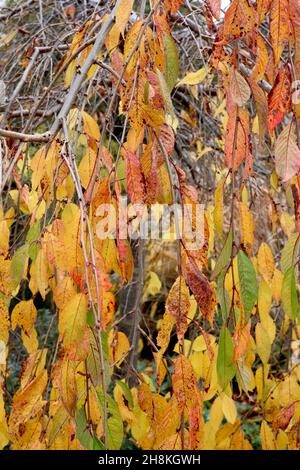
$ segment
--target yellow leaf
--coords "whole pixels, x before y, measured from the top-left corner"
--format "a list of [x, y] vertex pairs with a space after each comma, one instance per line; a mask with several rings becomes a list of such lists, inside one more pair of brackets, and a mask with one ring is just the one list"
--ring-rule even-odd
[[95, 149], [88, 147], [78, 167], [78, 172], [82, 186], [86, 189], [90, 181], [94, 168], [96, 160], [97, 155]]
[[254, 224], [253, 217], [251, 213], [248, 208], [247, 204], [243, 202], [239, 202], [240, 228], [241, 226], [241, 242], [247, 252], [248, 256], [251, 256], [254, 245]]
[[232, 398], [231, 398], [223, 392], [222, 397], [222, 410], [224, 415], [226, 419], [229, 423], [234, 424], [236, 420], [237, 414], [237, 412], [235, 404]]
[[275, 264], [272, 252], [269, 246], [264, 242], [260, 245], [260, 246], [257, 257], [258, 267], [258, 271], [268, 284], [270, 284], [272, 280], [274, 272], [275, 266]]
[[7, 425], [5, 410], [4, 406], [4, 402], [2, 394], [2, 390], [0, 388], [0, 449], [2, 449], [8, 444], [10, 439], [9, 437], [9, 433]]
[[264, 321], [269, 317], [270, 307], [271, 309], [272, 297], [271, 290], [267, 283], [262, 279], [259, 286], [258, 299], [258, 306], [260, 317], [261, 322], [264, 323]]
[[81, 111], [82, 114], [84, 131], [87, 135], [88, 136], [97, 141], [101, 140], [100, 139], [100, 132], [99, 127], [97, 123], [94, 118], [84, 111]]
[[255, 331], [257, 352], [259, 356], [263, 363], [263, 364], [267, 364], [271, 351], [271, 342], [267, 331], [264, 326], [260, 323], [257, 323]]
[[76, 291], [73, 280], [68, 276], [67, 276], [63, 278], [63, 279], [56, 287], [54, 293], [54, 298], [56, 306], [60, 309], [63, 309], [66, 304], [76, 295]]
[[79, 293], [72, 298], [59, 313], [59, 332], [63, 342], [63, 344], [68, 355], [69, 359], [81, 358], [84, 357], [85, 348], [84, 347], [87, 324], [87, 302], [85, 297], [83, 294]]
[[38, 253], [36, 258], [33, 264], [34, 264], [34, 271], [35, 281], [38, 289], [43, 299], [45, 299], [48, 288], [48, 265], [46, 257], [44, 251], [41, 249]]
[[197, 71], [188, 73], [184, 78], [177, 83], [176, 87], [186, 84], [189, 85], [196, 85], [201, 83], [205, 78], [208, 72], [207, 68], [203, 67]]
[[147, 299], [152, 296], [156, 296], [161, 290], [162, 284], [158, 276], [155, 272], [151, 271], [150, 271], [148, 280], [147, 281], [146, 286], [144, 290], [144, 297], [143, 295], [144, 300]]
[[167, 311], [166, 311], [162, 319], [159, 324], [159, 330], [157, 338], [157, 345], [161, 348], [160, 351], [162, 355], [166, 350], [169, 344], [171, 332], [174, 325], [176, 321], [174, 317]]
[[6, 256], [8, 252], [9, 246], [9, 240], [10, 234], [8, 226], [6, 221], [5, 220], [1, 220], [3, 221], [0, 221], [0, 231], [1, 235], [0, 240], [0, 254]]
[[216, 434], [222, 422], [224, 413], [223, 410], [223, 397], [219, 396], [214, 400], [214, 401], [211, 407], [210, 414], [210, 419], [209, 421], [213, 430], [214, 434]]
[[276, 449], [279, 450], [285, 450], [287, 449], [288, 441], [288, 437], [286, 433], [284, 431], [280, 429], [276, 438]]
[[77, 387], [75, 377], [75, 367], [74, 363], [68, 360], [63, 360], [61, 364], [60, 373], [60, 379], [59, 383], [60, 387], [60, 393], [62, 402], [65, 408], [70, 415], [70, 416], [74, 416], [75, 408], [77, 397]]
[[9, 423], [11, 425], [14, 427], [20, 423], [24, 424], [29, 418], [36, 415], [41, 409], [45, 403], [42, 398], [45, 388], [47, 384], [47, 372], [48, 371], [44, 370], [39, 374], [27, 385], [23, 388], [19, 389], [14, 396], [12, 404], [12, 408]]
[[271, 285], [272, 295], [274, 299], [277, 303], [279, 302], [281, 297], [282, 283], [283, 279], [283, 275], [281, 271], [277, 269], [275, 269]]
[[25, 333], [23, 329], [21, 333], [22, 339], [23, 344], [29, 354], [34, 353], [38, 348], [39, 343], [38, 341], [37, 332], [35, 328], [32, 328], [32, 329], [29, 334], [30, 335], [26, 334]]
[[27, 336], [29, 336], [36, 320], [37, 316], [37, 311], [35, 307], [32, 299], [26, 301], [22, 301], [17, 304], [13, 310], [11, 319], [12, 323], [12, 328], [15, 329], [18, 325], [22, 328]]
[[134, 0], [121, 0], [121, 1], [118, 8], [116, 12], [115, 24], [118, 30], [123, 37], [124, 35], [124, 31], [130, 15], [133, 6]]
[[263, 420], [261, 425], [261, 429], [260, 433], [261, 435], [262, 449], [265, 450], [275, 450], [276, 448], [273, 434], [270, 428], [265, 420]]
[[110, 346], [109, 350], [110, 358], [110, 365], [119, 367], [126, 357], [130, 349], [130, 344], [128, 339], [126, 335], [122, 332], [118, 332], [114, 333], [112, 329], [108, 338], [108, 342]]
[[[8, 340], [9, 336], [10, 323], [9, 314], [9, 299], [4, 296], [4, 295], [0, 293], [0, 341], [3, 341], [4, 344], [6, 344]], [[0, 265], [0, 271], [1, 269], [1, 263]]]

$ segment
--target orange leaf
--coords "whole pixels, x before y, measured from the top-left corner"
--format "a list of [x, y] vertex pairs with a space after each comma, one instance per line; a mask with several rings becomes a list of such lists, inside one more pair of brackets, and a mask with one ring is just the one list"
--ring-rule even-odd
[[224, 21], [224, 42], [230, 42], [233, 40], [241, 37], [253, 30], [256, 29], [257, 24], [256, 17], [256, 13], [254, 9], [247, 0], [233, 0], [233, 1], [227, 10], [225, 14]]
[[268, 97], [268, 126], [270, 131], [273, 131], [276, 126], [281, 122], [285, 115], [290, 109], [291, 105], [291, 75], [288, 66], [280, 68], [273, 87]]
[[184, 270], [184, 275], [187, 283], [197, 302], [200, 311], [211, 324], [214, 316], [214, 311], [216, 303], [216, 299], [215, 292], [213, 288], [206, 277], [199, 269], [193, 260], [188, 259]]
[[189, 297], [189, 290], [187, 286], [183, 277], [179, 276], [176, 280], [171, 289], [167, 298], [166, 303], [166, 309], [176, 320], [176, 329], [179, 342], [182, 340], [186, 331], [188, 324], [187, 318], [190, 305]]
[[274, 0], [271, 2], [270, 17], [270, 30], [271, 42], [274, 52], [275, 66], [279, 64], [282, 53], [288, 41], [289, 35], [289, 27], [288, 0]]
[[126, 166], [127, 188], [128, 194], [133, 204], [138, 203], [142, 203], [145, 201], [145, 197], [144, 178], [142, 172], [141, 163], [134, 153], [130, 151], [126, 151]]
[[178, 408], [179, 412], [183, 412], [184, 410], [193, 409], [197, 405], [199, 396], [199, 392], [195, 375], [191, 364], [189, 360], [185, 356], [181, 355], [174, 361], [174, 373], [172, 377], [172, 383], [175, 396], [178, 404]]

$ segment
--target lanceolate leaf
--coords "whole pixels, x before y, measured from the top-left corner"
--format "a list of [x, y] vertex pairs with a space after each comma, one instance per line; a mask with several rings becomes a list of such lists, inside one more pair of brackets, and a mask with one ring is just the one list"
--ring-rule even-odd
[[300, 177], [298, 174], [297, 178], [296, 183], [291, 186], [293, 197], [294, 205], [295, 217], [296, 225], [299, 235], [300, 233]]
[[289, 267], [284, 275], [282, 286], [282, 306], [287, 316], [292, 319], [300, 317], [300, 313], [298, 297], [296, 285], [296, 280], [295, 271], [293, 266]]
[[276, 126], [281, 122], [285, 115], [290, 109], [291, 103], [291, 75], [288, 66], [280, 68], [278, 73], [276, 77], [274, 85], [268, 97], [268, 126], [270, 131], [273, 131]]
[[117, 405], [113, 399], [107, 394], [104, 401], [104, 396], [102, 391], [98, 389], [97, 393], [99, 400], [101, 408], [101, 412], [102, 420], [104, 419], [104, 404], [106, 400], [107, 411], [107, 441], [109, 450], [120, 450], [123, 438], [123, 425], [120, 413]]
[[188, 324], [188, 313], [190, 305], [190, 297], [189, 290], [187, 286], [183, 277], [179, 276], [176, 280], [171, 289], [169, 293], [168, 297], [166, 301], [166, 311], [175, 318], [176, 322], [176, 326], [177, 334], [179, 341], [183, 340], [184, 335], [186, 331]]
[[230, 117], [227, 124], [225, 146], [225, 161], [228, 168], [238, 169], [244, 160], [247, 159], [250, 152], [249, 127], [249, 114], [247, 110], [234, 108], [229, 111]]
[[271, 41], [273, 48], [275, 60], [275, 66], [279, 63], [283, 50], [288, 41], [289, 33], [289, 25], [288, 4], [289, 4], [288, 0], [274, 0], [271, 2], [270, 17], [270, 25]]
[[87, 323], [87, 302], [84, 294], [76, 294], [65, 306], [59, 314], [59, 330], [62, 340], [70, 359], [82, 358], [82, 348], [84, 345], [84, 340]]
[[165, 33], [164, 37], [165, 53], [165, 63], [166, 61], [165, 70], [165, 78], [170, 92], [171, 92], [177, 80], [179, 73], [179, 61], [177, 49], [176, 44], [171, 35]]
[[172, 382], [174, 393], [178, 403], [178, 407], [180, 412], [188, 409], [192, 409], [196, 405], [197, 401], [197, 389], [196, 380], [191, 363], [187, 358], [181, 355], [175, 360], [174, 373], [172, 377]]
[[279, 136], [276, 142], [275, 147], [275, 163], [276, 171], [279, 177], [281, 177], [283, 181], [287, 181], [297, 173], [300, 167], [300, 150], [297, 144], [296, 140], [295, 125], [292, 123], [285, 127]]
[[257, 114], [259, 125], [259, 133], [260, 143], [263, 144], [264, 142], [265, 135], [267, 131], [268, 125], [267, 127], [268, 119], [268, 104], [265, 92], [262, 89], [256, 81], [248, 76], [247, 80], [250, 86], [257, 109]]
[[238, 270], [239, 274], [240, 286], [242, 300], [245, 316], [245, 323], [247, 323], [250, 317], [252, 311], [257, 299], [258, 291], [257, 286], [256, 273], [253, 264], [247, 256], [243, 251], [239, 251], [238, 256]]
[[218, 20], [220, 20], [220, 14], [221, 4], [221, 0], [206, 0], [209, 7], [214, 17]]
[[247, 82], [243, 76], [234, 68], [232, 68], [229, 75], [229, 85], [232, 98], [233, 102], [239, 106], [245, 106], [250, 97], [251, 91]]
[[231, 228], [228, 233], [227, 237], [221, 252], [215, 266], [214, 270], [212, 274], [212, 279], [216, 279], [221, 272], [221, 271], [227, 267], [229, 263], [231, 254], [232, 253], [233, 233]]
[[133, 204], [139, 203], [143, 203], [145, 200], [145, 195], [144, 180], [142, 172], [141, 164], [139, 160], [136, 155], [132, 152], [128, 151], [126, 154], [126, 166], [127, 186], [127, 190], [131, 200]]
[[202, 68], [195, 72], [190, 72], [182, 79], [177, 83], [177, 87], [185, 84], [190, 85], [196, 85], [201, 83], [205, 78], [207, 74], [208, 70], [206, 68]]
[[236, 366], [233, 360], [234, 345], [227, 327], [223, 326], [221, 330], [219, 342], [217, 361], [217, 372], [218, 380], [219, 384], [223, 390], [226, 388], [230, 381], [234, 376], [236, 372]]
[[225, 14], [224, 21], [224, 39], [226, 42], [230, 42], [235, 39], [241, 37], [254, 29], [256, 26], [255, 12], [251, 4], [246, 0], [233, 0], [230, 5]]
[[206, 318], [212, 324], [216, 302], [216, 298], [214, 289], [211, 285], [208, 280], [205, 276], [199, 269], [196, 264], [192, 259], [189, 259], [185, 267], [184, 273], [186, 281], [197, 302], [200, 311]]

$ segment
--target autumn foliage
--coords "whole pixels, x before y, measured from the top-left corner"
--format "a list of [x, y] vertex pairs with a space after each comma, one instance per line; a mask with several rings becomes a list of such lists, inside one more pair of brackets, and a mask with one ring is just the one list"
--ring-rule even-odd
[[[300, 0], [231, 0], [223, 13], [220, 1], [155, 0], [151, 1], [117, 0], [112, 7], [77, 16], [77, 1], [63, 13], [74, 29], [60, 44], [30, 43], [17, 66], [17, 81], [5, 79], [11, 66], [3, 68], [0, 125], [1, 184], [0, 235], [0, 448], [19, 449], [255, 449], [274, 450], [300, 448], [300, 310], [298, 301], [300, 210], [300, 95], [297, 88], [300, 78]], [[191, 226], [201, 231], [202, 243], [193, 248], [184, 232], [177, 238], [181, 222], [173, 215], [169, 239], [158, 242], [140, 237], [133, 241], [127, 228], [142, 217], [142, 208], [154, 208], [157, 219], [161, 217], [160, 206], [176, 204], [183, 208], [203, 205], [202, 223], [192, 210]], [[34, 70], [41, 54], [52, 52], [51, 65], [33, 102], [25, 101], [29, 113], [18, 113], [17, 98], [30, 89], [41, 68]], [[1, 36], [0, 63], [9, 60], [5, 51], [17, 48], [19, 30], [12, 37], [7, 31]], [[105, 215], [100, 209], [104, 204], [116, 210], [108, 222], [111, 237], [101, 238], [99, 231]], [[58, 93], [60, 97], [53, 113], [39, 112]], [[191, 46], [185, 51], [181, 39]], [[124, 208], [123, 197], [130, 203]]]

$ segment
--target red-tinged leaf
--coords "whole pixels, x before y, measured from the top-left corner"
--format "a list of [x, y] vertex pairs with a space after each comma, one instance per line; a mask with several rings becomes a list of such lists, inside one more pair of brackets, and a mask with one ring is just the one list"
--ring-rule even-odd
[[181, 355], [174, 361], [174, 372], [172, 376], [172, 380], [173, 390], [178, 404], [178, 408], [179, 412], [184, 412], [182, 411], [192, 409], [198, 405], [199, 392], [196, 378], [194, 374], [193, 368], [189, 360], [185, 356]]
[[275, 431], [280, 429], [285, 430], [288, 426], [295, 412], [295, 404], [293, 403], [281, 409], [278, 413], [274, 418], [272, 423], [272, 427]]
[[251, 322], [247, 322], [249, 323], [245, 326], [240, 325], [242, 324], [237, 324], [233, 337], [234, 348], [233, 359], [235, 363], [247, 350], [249, 346], [250, 338], [250, 330]]
[[251, 152], [249, 134], [249, 112], [245, 109], [237, 109], [236, 106], [230, 114], [230, 118], [227, 125], [225, 145], [225, 163], [229, 169], [233, 167], [235, 170], [239, 168], [242, 163], [248, 156]]
[[265, 135], [267, 131], [268, 108], [268, 104], [266, 96], [264, 92], [257, 82], [251, 78], [248, 77], [247, 80], [251, 88], [253, 95], [256, 107], [259, 125], [259, 138], [261, 145], [264, 141]]
[[184, 273], [185, 278], [187, 284], [194, 296], [197, 302], [200, 311], [211, 324], [214, 316], [214, 311], [216, 303], [216, 297], [215, 292], [213, 288], [206, 277], [199, 269], [196, 264], [192, 259], [188, 259], [185, 266]]
[[178, 11], [183, 2], [183, 0], [166, 0], [166, 6], [167, 10], [169, 10], [174, 16]]
[[296, 28], [300, 28], [300, 1], [298, 0], [289, 0], [288, 5], [289, 3], [289, 17], [291, 22], [295, 29]]
[[275, 147], [275, 165], [276, 171], [279, 177], [286, 181], [293, 177], [298, 171], [300, 167], [300, 150], [297, 144], [296, 139], [295, 125], [291, 123], [283, 129], [276, 142]]
[[246, 105], [247, 101], [250, 99], [251, 91], [247, 82], [243, 76], [234, 68], [232, 67], [229, 74], [229, 84], [231, 96], [233, 102], [240, 107]]
[[171, 289], [167, 298], [166, 303], [166, 311], [174, 317], [176, 321], [176, 329], [179, 342], [182, 341], [188, 325], [188, 313], [190, 305], [190, 297], [189, 290], [187, 286], [183, 277], [179, 276], [176, 280]]
[[165, 157], [161, 147], [163, 147], [166, 153], [169, 157], [172, 155], [174, 148], [175, 142], [175, 138], [174, 133], [171, 127], [165, 124], [158, 129], [157, 135], [158, 141], [153, 135], [153, 144], [152, 151], [155, 156], [157, 164], [160, 165], [164, 162]]
[[221, 1], [222, 0], [206, 0], [207, 4], [213, 15], [219, 22], [220, 19]]
[[272, 0], [257, 0], [257, 11], [259, 18], [259, 19], [260, 24], [265, 18], [270, 6]]
[[296, 226], [299, 234], [300, 236], [300, 177], [298, 174], [296, 183], [291, 185], [292, 192], [293, 196], [294, 204], [295, 216]]
[[288, 42], [289, 34], [289, 27], [288, 0], [274, 0], [271, 2], [270, 17], [270, 28], [271, 42], [274, 52], [275, 66], [279, 64], [283, 51], [285, 47]]
[[126, 166], [127, 188], [128, 194], [133, 204], [140, 203], [144, 203], [145, 199], [145, 194], [144, 179], [143, 175], [140, 161], [135, 154], [130, 151], [126, 151]]
[[291, 108], [291, 76], [290, 71], [288, 66], [280, 68], [273, 87], [268, 97], [268, 126], [270, 131], [273, 131], [276, 126], [281, 122], [285, 115]]
[[246, 0], [233, 0], [225, 14], [224, 21], [224, 41], [227, 43], [232, 41], [245, 35], [249, 32], [255, 30], [257, 26], [257, 16], [255, 11], [252, 5]]
[[255, 66], [252, 72], [251, 77], [253, 80], [261, 80], [264, 76], [268, 63], [269, 58], [268, 55], [268, 49], [265, 40], [259, 35], [257, 36], [256, 55], [256, 61]]
[[202, 407], [198, 403], [194, 408], [190, 409], [188, 414], [189, 416], [189, 450], [203, 449], [204, 437], [204, 428], [203, 430], [204, 423], [202, 413]]
[[145, 203], [149, 204], [153, 204], [157, 201], [158, 189], [158, 179], [157, 156], [156, 147], [151, 143], [145, 146], [141, 159], [141, 163], [144, 176], [145, 179], [146, 197]]

